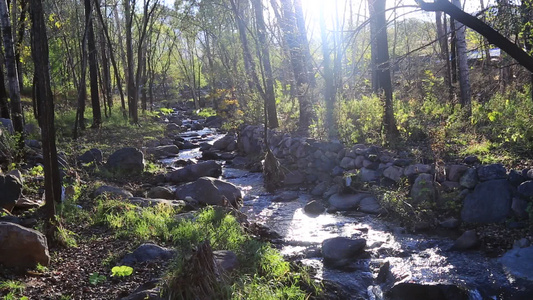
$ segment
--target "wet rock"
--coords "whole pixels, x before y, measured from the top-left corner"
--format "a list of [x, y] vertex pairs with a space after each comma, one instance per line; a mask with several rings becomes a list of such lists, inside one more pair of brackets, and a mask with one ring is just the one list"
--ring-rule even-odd
[[390, 263], [391, 262], [387, 261], [382, 265], [381, 265], [377, 276], [376, 281], [378, 284], [385, 283], [390, 274]]
[[467, 290], [452, 284], [443, 284], [445, 283], [437, 284], [426, 283], [406, 282], [401, 282], [393, 286], [391, 290], [386, 293], [386, 299], [393, 300], [407, 300], [405, 299], [416, 300], [428, 299], [435, 300], [469, 300], [469, 294]]
[[463, 187], [470, 189], [474, 188], [478, 182], [478, 177], [477, 172], [475, 169], [469, 168], [471, 169], [466, 170], [463, 175], [460, 179], [460, 185]]
[[307, 213], [313, 215], [319, 215], [325, 211], [325, 208], [323, 204], [315, 200], [313, 200], [311, 201], [305, 205], [304, 210]]
[[386, 178], [388, 178], [398, 183], [403, 175], [403, 168], [396, 166], [390, 166], [383, 171], [383, 176]]
[[450, 181], [458, 182], [465, 171], [469, 169], [466, 165], [452, 165], [448, 167], [447, 178]]
[[354, 194], [339, 194], [338, 193], [329, 197], [328, 201], [331, 210], [336, 211], [347, 211], [354, 210], [358, 209], [361, 202], [364, 198], [373, 197], [369, 194], [364, 193]]
[[479, 242], [476, 232], [473, 230], [469, 230], [465, 232], [454, 242], [454, 243], [450, 250], [460, 251], [461, 250], [466, 250], [471, 249], [477, 246]]
[[454, 229], [458, 228], [460, 224], [460, 220], [452, 217], [440, 222], [439, 221], [439, 225], [444, 228], [450, 229]]
[[112, 172], [116, 172], [124, 174], [141, 174], [144, 169], [144, 156], [142, 152], [136, 148], [128, 147], [130, 148], [123, 148], [114, 152], [108, 159], [106, 164], [106, 168]]
[[205, 161], [197, 164], [189, 165], [179, 169], [166, 174], [165, 177], [167, 181], [174, 183], [188, 182], [196, 180], [201, 177], [207, 176], [217, 178], [222, 174], [222, 169], [220, 165], [215, 161]]
[[529, 198], [529, 197], [533, 197], [533, 180], [529, 180], [522, 183], [518, 186], [518, 193], [524, 197]]
[[229, 204], [235, 207], [239, 207], [241, 205], [242, 195], [240, 190], [233, 184], [220, 180], [209, 177], [202, 177], [192, 183], [188, 183], [177, 187], [175, 194], [178, 199], [184, 199], [187, 197], [191, 197], [201, 204], [208, 205], [216, 205], [225, 206]]
[[225, 250], [216, 250], [218, 251], [213, 251], [213, 255], [216, 263], [219, 266], [226, 272], [230, 272], [236, 269], [239, 265], [237, 256], [233, 251]]
[[183, 200], [170, 200], [166, 199], [148, 198], [136, 197], [132, 197], [127, 200], [131, 203], [142, 207], [151, 207], [156, 206], [161, 204], [170, 206], [175, 207], [182, 208], [186, 206], [188, 204]]
[[514, 215], [516, 217], [519, 219], [527, 219], [529, 215], [528, 210], [527, 212], [528, 203], [527, 201], [523, 199], [518, 197], [513, 197], [512, 202], [511, 208]]
[[300, 185], [304, 183], [305, 179], [305, 175], [299, 171], [293, 171], [286, 174], [285, 177], [284, 181], [283, 181], [285, 186], [291, 186]]
[[473, 223], [493, 223], [503, 221], [510, 214], [512, 201], [513, 189], [507, 180], [501, 179], [482, 182], [476, 185], [474, 191], [466, 196], [461, 213], [462, 222]]
[[[223, 137], [219, 139], [213, 143], [213, 149], [221, 151], [224, 150], [232, 151], [235, 150], [234, 146], [235, 148], [237, 138], [235, 134], [233, 133], [228, 133]], [[233, 144], [233, 148], [232, 150], [226, 149]]]
[[504, 267], [505, 270], [511, 274], [516, 277], [525, 279], [533, 281], [533, 246], [525, 248], [515, 248], [510, 250], [503, 255], [500, 259], [500, 261]]
[[140, 246], [134, 251], [126, 255], [120, 262], [121, 265], [126, 265], [132, 267], [139, 263], [149, 262], [159, 260], [167, 260], [171, 259], [174, 255], [176, 251], [169, 249], [165, 248], [152, 243], [145, 243]]
[[174, 193], [169, 189], [170, 188], [159, 186], [151, 188], [148, 192], [147, 195], [148, 198], [155, 198], [172, 200], [176, 198], [175, 197]]
[[382, 212], [382, 208], [377, 200], [374, 196], [370, 196], [364, 198], [360, 201], [358, 211], [365, 213], [372, 214], [379, 214]]
[[178, 146], [174, 145], [163, 145], [165, 146], [160, 146], [148, 148], [147, 151], [148, 154], [152, 155], [157, 158], [173, 157], [178, 156], [179, 152], [179, 150]]
[[101, 164], [103, 161], [103, 155], [102, 151], [96, 148], [92, 148], [92, 149], [86, 151], [86, 152], [77, 158], [78, 162], [83, 163], [89, 163], [93, 162], [97, 164]]
[[0, 264], [1, 264], [7, 267], [24, 268], [34, 268], [38, 263], [44, 266], [48, 266], [50, 262], [50, 258], [48, 250], [47, 241], [45, 236], [39, 232], [32, 229], [29, 229], [13, 223], [0, 222]]
[[322, 244], [322, 253], [325, 265], [334, 268], [341, 268], [347, 265], [360, 255], [363, 251], [366, 245], [366, 239], [352, 239], [344, 237], [337, 237], [324, 240]]
[[104, 185], [99, 187], [91, 194], [93, 199], [99, 196], [104, 195], [109, 198], [114, 199], [125, 199], [133, 197], [132, 193], [123, 189], [117, 187]]
[[433, 175], [423, 173], [418, 175], [411, 189], [411, 194], [412, 205], [419, 205], [422, 203], [432, 202], [435, 201], [436, 195], [436, 190], [433, 181]]
[[298, 192], [294, 191], [284, 191], [279, 194], [275, 196], [272, 200], [272, 202], [287, 202], [292, 201], [298, 198]]
[[468, 156], [464, 158], [463, 163], [470, 165], [476, 164], [481, 162], [477, 156]]
[[507, 177], [507, 171], [503, 165], [501, 164], [490, 164], [492, 165], [482, 166], [477, 169], [477, 171], [478, 179], [481, 181], [485, 181], [501, 179], [506, 179]]
[[310, 194], [314, 196], [318, 196], [323, 195], [325, 191], [326, 191], [328, 187], [328, 183], [324, 181], [325, 182], [321, 182], [315, 186], [313, 188], [310, 193]]
[[12, 175], [0, 175], [0, 208], [3, 208], [9, 211], [13, 209], [22, 192], [22, 184], [20, 180], [16, 176]]

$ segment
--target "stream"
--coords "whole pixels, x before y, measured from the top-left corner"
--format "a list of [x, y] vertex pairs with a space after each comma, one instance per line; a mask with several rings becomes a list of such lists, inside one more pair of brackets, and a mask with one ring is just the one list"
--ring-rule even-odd
[[[376, 216], [356, 212], [331, 214], [325, 212], [317, 216], [305, 214], [303, 207], [311, 200], [322, 200], [308, 194], [305, 189], [293, 189], [293, 193], [297, 193], [297, 199], [287, 202], [272, 202], [273, 198], [282, 191], [271, 194], [264, 191], [262, 174], [234, 168], [229, 165], [223, 167], [222, 179], [230, 182], [239, 187], [243, 194], [243, 206], [241, 211], [248, 216], [249, 221], [264, 225], [281, 236], [281, 240], [276, 243], [282, 254], [289, 259], [299, 261], [304, 265], [312, 267], [316, 272], [316, 278], [330, 282], [339, 287], [352, 299], [388, 299], [382, 290], [400, 282], [413, 283], [420, 285], [454, 286], [468, 291], [468, 299], [533, 299], [533, 285], [528, 281], [516, 279], [506, 274], [497, 258], [488, 258], [478, 251], [448, 251], [455, 241], [445, 237], [426, 234], [408, 234], [399, 226], [385, 221]], [[342, 270], [331, 269], [323, 265], [320, 251], [322, 240], [339, 236], [353, 238], [363, 238], [367, 241], [364, 255]], [[211, 130], [205, 129], [194, 132], [188, 131], [182, 135], [185, 139], [211, 143], [223, 136]], [[198, 159], [203, 154], [197, 149], [182, 150], [177, 158], [163, 159], [163, 164], [170, 165], [178, 159], [189, 160]], [[381, 267], [386, 261], [390, 264], [387, 280], [378, 285], [376, 278]], [[435, 297], [430, 299], [457, 299], [448, 297]]]

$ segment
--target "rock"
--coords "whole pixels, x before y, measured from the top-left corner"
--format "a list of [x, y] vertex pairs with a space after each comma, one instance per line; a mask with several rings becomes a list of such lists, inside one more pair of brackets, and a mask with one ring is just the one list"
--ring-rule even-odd
[[470, 189], [474, 188], [478, 182], [477, 170], [471, 168], [467, 170], [466, 170], [463, 175], [460, 179], [460, 185], [463, 187]]
[[334, 268], [341, 268], [347, 265], [351, 262], [358, 256], [362, 253], [366, 245], [366, 239], [352, 239], [344, 237], [336, 237], [334, 238], [327, 239], [322, 242], [322, 253], [325, 265]]
[[466, 165], [452, 165], [448, 167], [447, 178], [450, 181], [454, 182], [458, 182], [463, 174], [469, 169]]
[[529, 197], [533, 197], [533, 180], [529, 180], [522, 183], [518, 186], [518, 193], [524, 197], [529, 198]]
[[25, 140], [25, 145], [31, 148], [36, 149], [41, 149], [42, 147], [42, 146], [41, 142], [33, 139], [29, 139]]
[[14, 129], [12, 120], [10, 119], [4, 118], [0, 118], [0, 126], [4, 127], [10, 134], [12, 134], [14, 133]]
[[142, 152], [136, 148], [129, 147], [131, 148], [124, 148], [116, 151], [109, 157], [107, 161], [106, 166], [111, 172], [126, 174], [141, 174], [144, 169], [144, 156]]
[[408, 177], [410, 177], [417, 174], [423, 173], [427, 173], [431, 172], [431, 167], [430, 165], [420, 164], [413, 164], [415, 165], [410, 165], [405, 168], [404, 171], [404, 175]]
[[339, 194], [337, 193], [328, 198], [328, 202], [332, 210], [341, 211], [347, 211], [354, 210], [358, 209], [361, 201], [365, 198], [372, 195], [364, 193], [354, 194]]
[[122, 300], [162, 300], [165, 298], [161, 298], [161, 292], [159, 288], [154, 288], [152, 289], [145, 289], [138, 291], [133, 292], [133, 293], [126, 297], [120, 298]]
[[169, 123], [166, 127], [166, 132], [169, 133], [176, 133], [181, 131], [181, 127], [177, 124], [173, 123]]
[[479, 241], [477, 237], [476, 232], [473, 230], [469, 230], [465, 232], [454, 242], [454, 243], [450, 250], [467, 250], [473, 248], [477, 246]]
[[0, 175], [0, 208], [3, 208], [9, 211], [13, 209], [17, 201], [22, 193], [22, 183], [18, 178], [13, 175]]
[[501, 179], [482, 182], [476, 185], [474, 191], [466, 196], [461, 213], [462, 222], [473, 223], [490, 223], [501, 222], [509, 215], [511, 208], [513, 189], [507, 180]]
[[363, 167], [363, 168], [360, 169], [358, 173], [358, 177], [361, 182], [368, 182], [377, 181], [379, 177], [378, 178], [378, 173], [374, 170], [368, 169]]
[[365, 157], [361, 155], [360, 155], [355, 158], [355, 168], [358, 169], [359, 169], [363, 167], [363, 163], [365, 159]]
[[388, 178], [398, 183], [403, 175], [403, 168], [396, 166], [390, 166], [383, 171], [383, 176], [386, 178]]
[[284, 184], [286, 186], [291, 186], [300, 185], [304, 183], [305, 179], [305, 175], [303, 174], [299, 171], [291, 171], [285, 175]]
[[435, 187], [433, 183], [433, 175], [423, 173], [418, 175], [411, 189], [411, 194], [410, 192], [411, 197], [412, 205], [419, 205], [423, 203], [431, 202], [435, 201], [436, 196], [436, 192]]
[[480, 181], [484, 181], [500, 179], [506, 179], [507, 177], [507, 171], [503, 165], [501, 164], [490, 164], [492, 165], [482, 166], [478, 167], [477, 172], [478, 178]]
[[213, 251], [213, 255], [216, 263], [219, 266], [226, 272], [230, 272], [236, 269], [239, 265], [237, 256], [233, 251], [225, 250], [216, 250], [218, 251]]
[[182, 208], [186, 206], [188, 204], [183, 200], [169, 200], [165, 199], [149, 198], [136, 197], [132, 197], [127, 200], [131, 203], [142, 207], [151, 207], [156, 206], [160, 204], [168, 205], [174, 207]]
[[391, 272], [390, 271], [390, 263], [391, 262], [387, 261], [382, 265], [380, 267], [379, 272], [376, 278], [376, 282], [380, 284], [385, 283]]
[[219, 116], [211, 116], [207, 118], [206, 117], [205, 125], [206, 127], [211, 128], [218, 128], [222, 127], [223, 123], [223, 119]]
[[103, 185], [99, 187], [92, 193], [92, 197], [95, 198], [102, 195], [106, 195], [108, 198], [115, 199], [127, 199], [133, 197], [132, 193], [123, 189], [116, 187]]
[[233, 184], [220, 180], [208, 177], [202, 177], [192, 183], [188, 183], [177, 187], [175, 194], [178, 199], [184, 199], [187, 197], [191, 197], [201, 204], [210, 205], [218, 205], [223, 206], [230, 204], [235, 207], [239, 207], [241, 204], [242, 195], [240, 190]]
[[151, 188], [148, 192], [147, 195], [148, 198], [155, 198], [172, 200], [176, 198], [175, 197], [174, 193], [169, 189], [170, 188], [159, 186]]
[[16, 202], [15, 207], [18, 209], [26, 210], [40, 207], [41, 203], [36, 201], [31, 200], [25, 197], [20, 197]]
[[311, 201], [305, 205], [304, 210], [305, 213], [313, 215], [319, 215], [325, 211], [325, 207], [319, 202], [315, 200], [313, 200]]
[[126, 265], [132, 267], [139, 263], [150, 262], [158, 260], [170, 260], [174, 255], [176, 251], [169, 249], [150, 243], [145, 243], [140, 246], [134, 251], [128, 254], [120, 261], [120, 265]]
[[440, 226], [449, 229], [454, 229], [458, 228], [460, 224], [460, 220], [452, 217], [438, 223]]
[[222, 167], [215, 161], [211, 161], [213, 160], [186, 166], [177, 170], [166, 174], [165, 177], [167, 181], [174, 183], [188, 182], [197, 180], [198, 178], [207, 176], [217, 178], [222, 174]]
[[346, 170], [353, 169], [356, 167], [355, 160], [355, 159], [349, 157], [345, 157], [341, 160], [340, 165], [340, 167]]
[[533, 246], [525, 248], [515, 248], [510, 250], [503, 255], [499, 260], [502, 264], [505, 270], [509, 273], [516, 277], [526, 279], [533, 282]]
[[300, 196], [298, 196], [298, 192], [294, 191], [284, 191], [279, 194], [275, 196], [272, 200], [272, 202], [288, 202], [296, 199]]
[[16, 224], [4, 222], [0, 222], [0, 264], [1, 264], [7, 267], [22, 268], [33, 268], [38, 264], [45, 266], [49, 266], [50, 260], [46, 237], [36, 230], [26, 228]]
[[11, 175], [16, 177], [20, 182], [20, 183], [24, 184], [24, 181], [21, 171], [17, 169], [7, 172], [6, 176], [7, 175]]
[[452, 284], [440, 283], [427, 283], [405, 282], [401, 282], [394, 285], [386, 294], [385, 299], [392, 300], [404, 300], [408, 299], [417, 300], [427, 299], [436, 300], [466, 300], [470, 299], [468, 290], [465, 289]]
[[470, 165], [476, 164], [481, 162], [477, 156], [468, 156], [464, 158], [463, 163]]
[[525, 248], [530, 246], [531, 244], [530, 240], [526, 238], [521, 238], [523, 239], [516, 240], [513, 244], [513, 248]]
[[360, 201], [358, 211], [365, 213], [372, 214], [379, 214], [383, 211], [382, 210], [381, 206], [377, 200], [374, 196], [369, 196], [364, 198]]
[[400, 167], [406, 167], [410, 165], [412, 161], [409, 159], [396, 159], [393, 161], [393, 165]]
[[220, 151], [225, 150], [233, 143], [235, 143], [237, 139], [236, 135], [233, 133], [228, 133], [223, 137], [219, 139], [213, 143], [213, 148]]
[[527, 219], [529, 215], [528, 210], [527, 212], [528, 203], [527, 201], [521, 198], [517, 197], [513, 197], [512, 202], [511, 208], [514, 215], [516, 217], [519, 219]]
[[461, 188], [461, 186], [458, 182], [452, 181], [445, 181], [441, 183], [441, 185], [444, 191], [451, 192], [455, 190], [457, 190]]
[[507, 178], [510, 183], [514, 186], [517, 186], [527, 180], [527, 178], [523, 176], [521, 172], [515, 170], [511, 170], [508, 175]]
[[328, 187], [328, 183], [324, 181], [322, 182], [321, 182], [315, 186], [313, 188], [310, 193], [314, 196], [318, 196], [323, 195], [325, 191], [326, 191]]
[[89, 163], [93, 162], [97, 164], [101, 164], [103, 161], [103, 155], [102, 151], [96, 148], [92, 148], [80, 156], [79, 156], [77, 160], [81, 163]]
[[159, 158], [172, 157], [178, 156], [179, 152], [179, 150], [178, 146], [174, 145], [166, 145], [162, 146], [152, 147], [147, 149], [147, 153], [154, 156], [155, 158]]

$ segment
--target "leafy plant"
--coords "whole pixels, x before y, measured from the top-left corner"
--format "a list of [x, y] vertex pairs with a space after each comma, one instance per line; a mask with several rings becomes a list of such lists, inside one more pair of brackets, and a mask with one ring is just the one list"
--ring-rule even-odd
[[89, 283], [92, 285], [97, 285], [102, 283], [106, 281], [107, 279], [107, 277], [103, 275], [101, 275], [97, 272], [93, 272], [95, 273], [91, 273], [89, 277]]
[[130, 276], [133, 272], [133, 268], [128, 266], [116, 266], [111, 269], [112, 274], [111, 277], [125, 277]]
[[17, 294], [22, 293], [25, 288], [25, 286], [22, 282], [13, 280], [6, 280], [8, 281], [4, 281], [0, 282], [0, 290], [8, 291]]

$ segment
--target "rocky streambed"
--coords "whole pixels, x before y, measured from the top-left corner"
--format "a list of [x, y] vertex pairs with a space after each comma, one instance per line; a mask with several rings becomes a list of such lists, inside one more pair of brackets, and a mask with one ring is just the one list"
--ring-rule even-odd
[[[237, 186], [243, 194], [243, 206], [240, 210], [248, 217], [249, 221], [264, 225], [274, 233], [269, 237], [287, 258], [313, 268], [317, 279], [322, 280], [331, 289], [335, 290], [339, 299], [530, 299], [533, 294], [533, 284], [522, 276], [516, 276], [517, 270], [509, 271], [510, 266], [527, 269], [533, 258], [527, 249], [518, 247], [501, 258], [490, 258], [476, 250], [467, 250], [470, 237], [466, 234], [457, 240], [441, 234], [414, 234], [395, 224], [387, 222], [379, 216], [379, 208], [369, 195], [343, 195], [339, 202], [359, 201], [359, 207], [367, 207], [358, 211], [327, 212], [328, 201], [322, 197], [311, 195], [310, 188], [295, 184], [270, 194], [264, 190], [262, 174], [244, 169], [246, 159], [226, 152], [208, 152], [213, 148], [204, 144], [203, 149], [182, 150], [177, 157], [163, 160], [169, 166], [182, 159], [196, 159], [206, 155], [223, 165], [220, 178]], [[229, 138], [203, 128], [200, 132], [188, 132], [182, 135], [186, 140], [197, 139], [210, 145]], [[224, 141], [225, 147], [214, 147], [224, 150], [231, 142]], [[454, 236], [458, 232], [451, 231], [447, 236]], [[466, 243], [465, 247], [457, 244]], [[360, 204], [369, 199], [365, 205]]]

